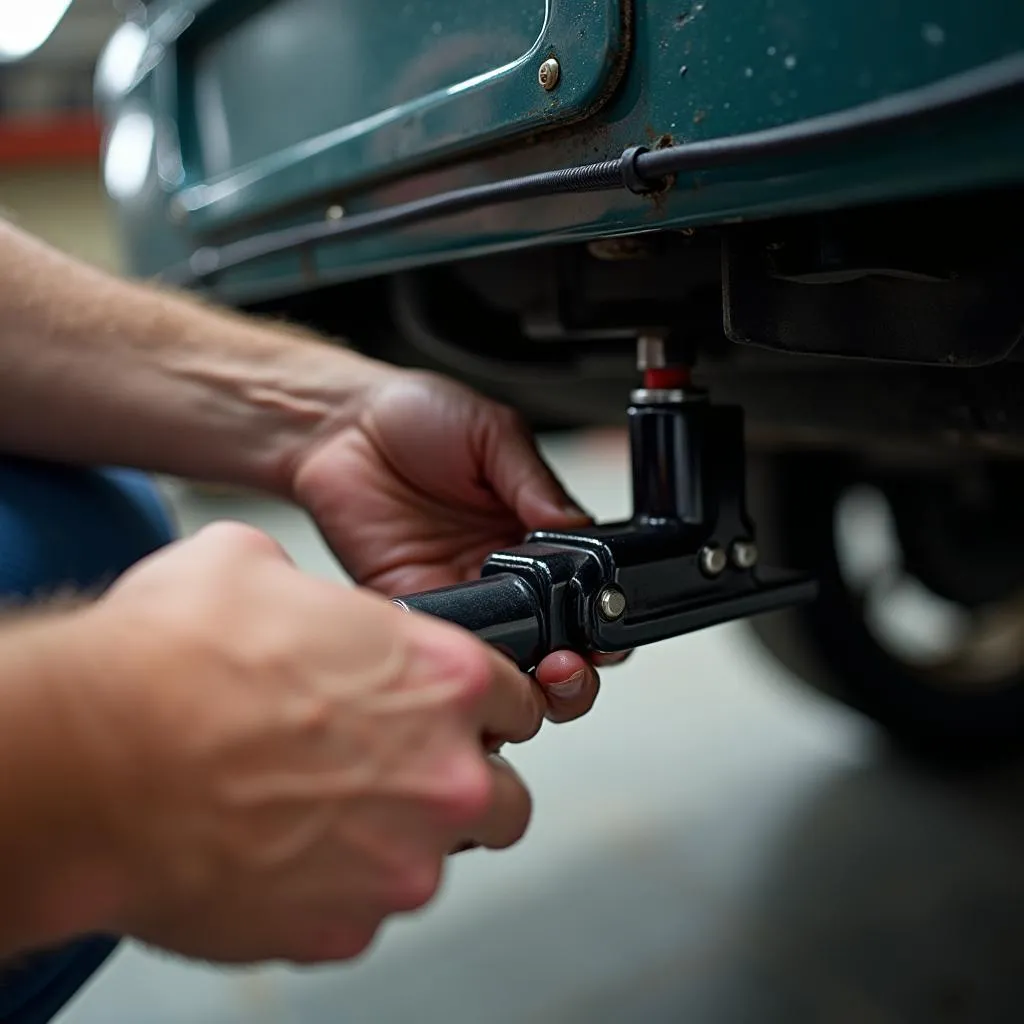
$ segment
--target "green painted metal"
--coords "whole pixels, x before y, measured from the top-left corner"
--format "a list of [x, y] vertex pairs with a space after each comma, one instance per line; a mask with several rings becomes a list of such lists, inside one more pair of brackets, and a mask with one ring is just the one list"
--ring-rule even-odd
[[[565, 129], [539, 135], [527, 144], [487, 148], [435, 167], [427, 156], [418, 172], [353, 192], [341, 187], [285, 209], [286, 190], [276, 197], [282, 208], [256, 225], [237, 223], [211, 237], [222, 240], [322, 216], [327, 202], [339, 202], [354, 213], [448, 188], [618, 155], [627, 146], [668, 137], [677, 142], [719, 137], [804, 119], [904, 90], [1024, 49], [1024, 5], [1017, 0], [987, 0], [971, 5], [945, 0], [635, 0], [629, 65], [615, 95], [599, 112]], [[305, 256], [284, 256], [223, 275], [215, 284], [216, 293], [232, 302], [280, 294], [342, 280], [509, 248], [667, 228], [675, 228], [965, 190], [1024, 180], [1024, 109], [1004, 103], [939, 127], [787, 161], [728, 168], [679, 180], [672, 192], [656, 201], [624, 193], [560, 197], [495, 208], [345, 244], [327, 246]], [[167, 184], [120, 206], [127, 245], [137, 271], [150, 274], [187, 255], [211, 236], [196, 221], [172, 222], [175, 186]], [[125, 102], [160, 107], [153, 82], [159, 75], [146, 78]], [[261, 212], [269, 212], [275, 198], [264, 194]], [[276, 117], [289, 108], [284, 95]]]
[[[329, 189], [339, 189], [530, 132], [575, 121], [595, 111], [609, 94], [625, 57], [626, 23], [620, 0], [499, 0], [368, 3], [358, 0], [286, 0], [257, 4], [207, 0], [206, 9], [177, 39], [174, 49], [179, 102], [178, 119], [186, 179], [176, 201], [196, 230], [217, 227]], [[538, 66], [550, 57], [566, 68], [550, 92], [538, 82]]]

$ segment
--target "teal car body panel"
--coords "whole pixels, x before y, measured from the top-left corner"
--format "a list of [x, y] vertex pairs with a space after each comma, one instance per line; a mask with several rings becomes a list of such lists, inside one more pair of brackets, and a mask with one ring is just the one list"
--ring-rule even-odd
[[[117, 205], [131, 270], [156, 274], [203, 246], [340, 212], [356, 213], [466, 185], [617, 156], [628, 146], [720, 138], [799, 121], [907, 90], [1024, 50], [1024, 4], [1002, 0], [972, 6], [953, 0], [645, 0], [523, 0], [513, 4], [479, 3], [468, 14], [450, 0], [384, 8], [358, 0], [170, 1], [150, 6], [150, 49], [131, 88], [105, 106], [112, 127], [129, 112], [154, 119], [154, 157], [144, 185]], [[654, 199], [621, 192], [535, 199], [271, 258], [219, 275], [211, 289], [228, 301], [245, 302], [420, 265], [524, 246], [759, 218], [996, 186], [1024, 179], [1024, 109], [1003, 102], [934, 128], [860, 144], [680, 177], [671, 191]], [[258, 29], [286, 13], [289, 39], [310, 41], [274, 57]], [[211, 154], [213, 94], [228, 117], [228, 145]], [[550, 55], [561, 62], [561, 82], [549, 93], [538, 84], [537, 67]], [[332, 48], [342, 51], [342, 16], [358, 27], [341, 70], [330, 62]], [[345, 82], [372, 82], [353, 95], [342, 95]], [[473, 52], [445, 67], [443, 53]], [[434, 61], [420, 88], [407, 83]], [[245, 55], [258, 52], [259, 68], [246, 70]], [[374, 49], [358, 42], [370, 38], [387, 40]]]
[[[573, 4], [541, 0], [489, 0], [469, 5], [450, 0], [424, 4], [339, 3], [335, 0], [285, 0], [262, 5], [243, 18], [215, 17], [217, 4], [180, 34], [176, 57], [184, 181], [177, 200], [195, 230], [213, 229], [308, 198], [310, 192], [344, 189], [532, 131], [585, 118], [614, 87], [626, 56], [626, 26], [619, 0], [586, 0]], [[573, 72], [562, 76], [553, 90], [539, 87], [538, 66], [555, 55]]]

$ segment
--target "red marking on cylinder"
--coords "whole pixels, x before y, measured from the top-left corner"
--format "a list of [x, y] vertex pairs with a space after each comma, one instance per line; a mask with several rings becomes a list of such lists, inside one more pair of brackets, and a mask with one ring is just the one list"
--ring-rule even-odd
[[650, 368], [644, 371], [644, 388], [651, 390], [666, 390], [685, 389], [691, 385], [691, 374], [688, 367]]

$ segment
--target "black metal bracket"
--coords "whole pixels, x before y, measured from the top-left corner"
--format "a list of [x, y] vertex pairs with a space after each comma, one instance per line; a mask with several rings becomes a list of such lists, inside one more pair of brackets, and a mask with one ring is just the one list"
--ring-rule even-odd
[[561, 649], [606, 653], [623, 651], [726, 622], [810, 600], [817, 594], [814, 579], [798, 574], [759, 566], [754, 527], [746, 511], [743, 412], [738, 406], [713, 406], [703, 393], [683, 388], [635, 391], [628, 411], [635, 512], [629, 520], [568, 532], [540, 531], [529, 535], [523, 545], [490, 555], [478, 580], [396, 599], [396, 604], [462, 625], [505, 652], [524, 670], [533, 669], [546, 654]]

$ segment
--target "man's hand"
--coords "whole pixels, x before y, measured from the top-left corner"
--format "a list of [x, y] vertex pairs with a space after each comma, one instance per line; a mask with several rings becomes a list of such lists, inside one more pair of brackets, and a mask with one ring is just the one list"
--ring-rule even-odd
[[[126, 465], [176, 476], [237, 484], [299, 499], [312, 512], [331, 545], [360, 583], [391, 595], [473, 577], [490, 550], [519, 542], [529, 529], [570, 527], [584, 521], [537, 455], [528, 433], [509, 411], [460, 386], [428, 374], [403, 373], [303, 331], [218, 310], [174, 294], [119, 280], [76, 262], [0, 222], [0, 321], [5, 328], [0, 363], [0, 448], [10, 454], [80, 463]], [[598, 682], [593, 669], [579, 655], [560, 651], [545, 661], [536, 676], [555, 696], [553, 718], [569, 717], [593, 702]]]
[[[481, 563], [494, 550], [519, 544], [530, 529], [564, 529], [586, 524], [590, 518], [574, 504], [542, 460], [526, 427], [514, 412], [448, 380], [429, 374], [392, 372], [367, 388], [357, 414], [334, 434], [320, 440], [296, 465], [294, 495], [312, 514], [336, 554], [356, 581], [391, 596], [443, 586], [478, 577]], [[551, 717], [561, 720], [588, 710], [597, 695], [597, 673], [579, 654], [558, 651], [541, 665], [536, 676], [552, 697]]]
[[[360, 953], [387, 917], [421, 907], [435, 895], [448, 852], [471, 843], [501, 849], [520, 839], [530, 818], [530, 796], [513, 771], [492, 753], [498, 745], [531, 739], [543, 721], [545, 699], [536, 684], [475, 637], [446, 623], [402, 611], [375, 595], [309, 578], [294, 568], [273, 541], [249, 527], [218, 524], [138, 565], [96, 604], [79, 613], [73, 640], [63, 639], [78, 671], [59, 674], [41, 701], [62, 725], [62, 746], [75, 757], [75, 784], [94, 800], [81, 814], [93, 833], [89, 848], [108, 850], [104, 871], [89, 879], [88, 893], [114, 893], [101, 926], [190, 956], [225, 961], [344, 959]], [[73, 837], [62, 837], [71, 857]]]

